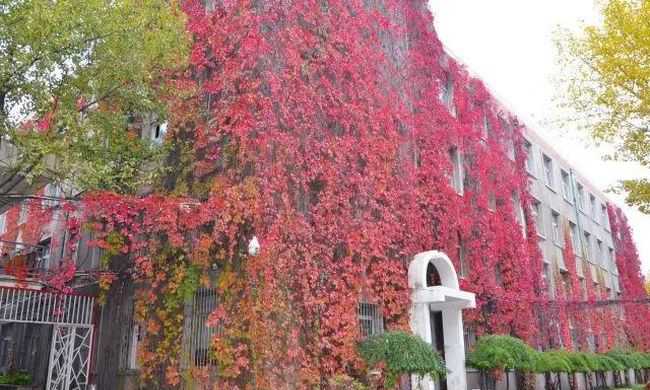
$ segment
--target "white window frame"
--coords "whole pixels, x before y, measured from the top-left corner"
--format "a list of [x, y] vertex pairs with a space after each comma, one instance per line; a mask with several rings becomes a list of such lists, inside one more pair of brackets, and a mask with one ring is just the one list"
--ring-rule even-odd
[[583, 184], [577, 183], [577, 199], [579, 211], [580, 210], [584, 212], [585, 208], [585, 193]]
[[552, 209], [550, 209], [551, 220], [552, 234], [552, 239], [554, 243], [558, 244], [558, 245], [562, 243], [561, 230], [561, 223], [560, 214], [556, 211]]
[[571, 203], [572, 202], [571, 195], [571, 180], [570, 175], [568, 172], [561, 168], [560, 173], [561, 171], [562, 188], [562, 192], [564, 199]]
[[463, 161], [461, 153], [459, 147], [454, 146], [449, 149], [449, 155], [452, 165], [452, 170], [450, 179], [450, 183], [452, 187], [459, 195], [463, 195], [464, 191], [464, 182]]
[[554, 190], [555, 186], [553, 161], [550, 157], [543, 153], [543, 163], [544, 175], [544, 179], [546, 186], [553, 190]]
[[0, 235], [5, 234], [7, 230], [6, 222], [7, 218], [7, 212], [4, 212], [0, 214]]
[[544, 238], [546, 237], [545, 233], [544, 222], [543, 209], [543, 205], [538, 199], [534, 199], [532, 204], [533, 208], [533, 216], [535, 220], [535, 224], [538, 236]]
[[527, 172], [534, 176], [536, 175], [535, 158], [534, 151], [532, 143], [526, 139], [524, 139], [524, 149], [526, 154], [525, 165]]

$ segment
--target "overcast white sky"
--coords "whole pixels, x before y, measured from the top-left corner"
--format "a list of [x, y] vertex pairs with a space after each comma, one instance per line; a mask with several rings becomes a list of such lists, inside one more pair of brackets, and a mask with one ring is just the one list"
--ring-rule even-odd
[[[552, 80], [561, 71], [557, 65], [557, 55], [553, 40], [554, 33], [558, 26], [573, 27], [586, 22], [592, 22], [597, 18], [593, 0], [429, 0], [434, 15], [436, 28], [441, 39], [455, 57], [462, 61], [472, 73], [480, 77], [499, 98], [552, 145], [589, 180], [603, 191], [620, 179], [643, 175], [650, 176], [650, 172], [644, 171], [636, 165], [603, 161], [601, 157], [603, 153], [587, 141], [587, 137], [574, 131], [560, 130], [542, 124], [554, 119], [553, 98], [557, 93], [558, 85]], [[650, 217], [625, 206], [620, 196], [609, 194], [612, 200], [624, 208], [634, 230], [636, 241], [642, 260], [644, 273], [650, 271]]]

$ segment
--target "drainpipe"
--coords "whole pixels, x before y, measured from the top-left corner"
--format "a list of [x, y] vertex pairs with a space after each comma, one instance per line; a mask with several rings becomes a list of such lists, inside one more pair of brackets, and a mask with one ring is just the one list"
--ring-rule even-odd
[[[575, 212], [578, 237], [579, 242], [583, 260], [588, 262], [586, 255], [585, 245], [584, 238], [584, 233], [580, 217], [580, 210], [577, 197], [577, 187], [574, 170], [571, 167], [569, 170], [569, 176], [571, 188], [571, 195], [573, 202], [573, 207]], [[586, 280], [586, 275], [584, 275], [584, 276]]]

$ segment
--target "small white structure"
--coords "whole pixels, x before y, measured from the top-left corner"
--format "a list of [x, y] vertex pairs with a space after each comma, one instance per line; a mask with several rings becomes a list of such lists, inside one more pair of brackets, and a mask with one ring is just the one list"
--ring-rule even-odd
[[[465, 390], [467, 387], [465, 363], [465, 351], [463, 331], [462, 310], [475, 307], [475, 294], [459, 290], [458, 277], [451, 261], [444, 253], [436, 251], [428, 251], [416, 255], [409, 266], [408, 277], [412, 304], [410, 318], [410, 324], [413, 332], [427, 342], [433, 344], [444, 343], [443, 353], [448, 371], [446, 381], [448, 390]], [[433, 381], [429, 378], [413, 378], [417, 388], [424, 390], [433, 390], [435, 386]], [[438, 334], [440, 329], [434, 323], [436, 318], [442, 318], [442, 334]]]

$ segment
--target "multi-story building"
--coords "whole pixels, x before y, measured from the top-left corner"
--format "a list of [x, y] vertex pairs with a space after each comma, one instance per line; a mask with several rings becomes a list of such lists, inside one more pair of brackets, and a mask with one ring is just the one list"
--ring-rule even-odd
[[[564, 251], [567, 238], [571, 240], [571, 246], [576, 259], [576, 271], [581, 280], [586, 280], [598, 285], [607, 290], [609, 297], [616, 298], [620, 292], [620, 288], [615, 260], [614, 242], [609, 224], [609, 218], [607, 205], [610, 201], [603, 193], [592, 185], [550, 146], [533, 131], [529, 130], [524, 134], [527, 153], [526, 166], [530, 179], [530, 192], [534, 199], [533, 207], [540, 248], [543, 255], [544, 265], [543, 274], [548, 286], [550, 295], [555, 296], [555, 286], [557, 282], [553, 276], [554, 268], [565, 274], [568, 270], [564, 258]], [[585, 274], [587, 268], [589, 273]]]
[[[414, 165], [414, 170], [428, 164], [429, 173], [443, 181], [424, 181], [432, 191], [422, 198], [425, 205], [452, 211], [439, 214], [465, 220], [445, 236], [427, 239], [449, 254], [463, 289], [477, 293], [480, 306], [466, 320], [465, 341], [469, 346], [479, 332], [524, 332], [521, 321], [542, 322], [531, 309], [552, 301], [579, 305], [582, 312], [596, 311], [595, 302], [611, 305], [625, 293], [619, 278], [617, 264], [619, 257], [610, 225], [608, 200], [531, 129], [521, 126], [501, 103], [482, 87], [480, 81], [468, 76], [453, 58], [442, 50], [431, 64], [431, 79], [438, 77], [436, 98], [420, 109], [436, 109], [436, 125], [448, 132], [431, 143], [425, 143], [437, 128], [410, 143], [396, 144], [401, 163]], [[48, 184], [43, 180], [31, 185], [2, 186], [0, 232], [3, 273], [0, 280], [0, 371], [28, 370], [36, 382], [51, 390], [90, 389], [92, 385], [101, 390], [137, 388], [138, 348], [146, 329], [134, 319], [134, 296], [138, 286], [128, 278], [119, 278], [102, 294], [101, 305], [95, 298], [101, 294], [96, 281], [102, 257], [89, 232], [83, 232], [79, 243], [70, 243], [70, 230], [83, 228], [70, 222], [76, 215], [62, 205], [62, 198], [77, 198], [73, 189]], [[182, 368], [212, 368], [215, 363], [209, 351], [211, 338], [218, 330], [204, 325], [219, 301], [214, 288], [200, 288], [184, 304]], [[360, 299], [356, 308], [360, 338], [378, 334], [388, 328], [383, 320], [381, 301]], [[534, 328], [545, 335], [517, 334], [538, 343], [537, 348], [568, 347], [560, 321], [554, 318]], [[444, 353], [444, 313], [431, 309], [429, 342]], [[155, 143], [162, 142], [166, 126], [149, 119], [141, 124], [141, 134]], [[63, 258], [77, 262], [72, 286], [58, 286], [53, 276], [66, 270]], [[588, 335], [591, 350], [603, 350], [605, 344], [601, 330]], [[404, 61], [407, 45], [388, 45], [396, 62]], [[583, 287], [578, 296], [566, 297], [574, 273]], [[431, 270], [431, 285], [442, 276]], [[507, 321], [492, 321], [493, 316], [511, 316]], [[332, 123], [328, 132], [338, 134], [338, 123]], [[485, 93], [462, 100], [469, 91]], [[574, 347], [583, 348], [576, 331]], [[117, 260], [127, 262], [132, 254], [125, 254]], [[625, 335], [617, 335], [617, 343], [624, 344]], [[521, 168], [528, 181], [519, 182]], [[5, 184], [17, 180], [6, 174]], [[405, 14], [413, 19], [420, 9]], [[445, 156], [442, 160], [431, 159], [431, 155]], [[435, 221], [440, 225], [457, 221]], [[579, 326], [568, 321], [568, 329]], [[419, 146], [424, 153], [413, 152]], [[216, 271], [207, 276], [212, 280]]]

